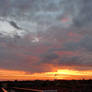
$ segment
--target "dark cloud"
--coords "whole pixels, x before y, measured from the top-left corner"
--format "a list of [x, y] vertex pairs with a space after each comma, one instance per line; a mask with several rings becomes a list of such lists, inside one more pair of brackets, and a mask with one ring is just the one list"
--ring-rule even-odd
[[[82, 27], [89, 26], [90, 25], [91, 27], [92, 21], [92, 16], [91, 18], [92, 14], [91, 10], [92, 8], [92, 1], [90, 0], [85, 1], [87, 0], [80, 0], [81, 3], [78, 5], [80, 8], [78, 9], [80, 9], [78, 13], [77, 17], [74, 18], [74, 23], [76, 27]], [[83, 2], [81, 2], [81, 1], [82, 1]]]
[[91, 40], [92, 42], [92, 37], [89, 35], [85, 35], [80, 41], [76, 42], [68, 42], [64, 44], [64, 48], [65, 46], [64, 50], [68, 50], [72, 51], [76, 50], [80, 50], [84, 49], [90, 52], [92, 51], [92, 45]]
[[59, 64], [64, 65], [70, 65], [68, 66], [73, 65], [80, 65], [80, 57], [76, 56], [69, 56], [71, 57], [67, 56], [64, 56], [64, 58], [63, 56], [59, 62]]
[[18, 26], [14, 21], [10, 21], [10, 24], [14, 27], [18, 29], [22, 29], [19, 27]]
[[46, 53], [40, 56], [42, 60], [41, 63], [43, 62], [44, 63], [53, 63], [53, 60], [60, 58], [59, 57], [57, 54], [53, 53]]
[[86, 36], [81, 40], [80, 40], [79, 44], [80, 42], [80, 47], [82, 48], [86, 48], [85, 49], [92, 52], [92, 41], [91, 43], [92, 39], [92, 36], [88, 35]]
[[78, 50], [79, 48], [79, 44], [76, 42], [68, 42], [63, 45], [65, 46], [62, 50], [66, 51], [70, 50], [71, 51]]

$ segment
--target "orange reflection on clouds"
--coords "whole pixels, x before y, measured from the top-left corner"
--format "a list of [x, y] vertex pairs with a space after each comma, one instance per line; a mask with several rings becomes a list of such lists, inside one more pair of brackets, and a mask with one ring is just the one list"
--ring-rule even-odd
[[3, 76], [12, 76], [12, 75], [14, 76], [21, 75], [19, 74], [24, 75], [27, 73], [23, 71], [10, 70], [2, 69], [0, 69], [0, 75]]
[[57, 72], [50, 72], [38, 73], [34, 73], [32, 74], [27, 72], [21, 71], [7, 70], [0, 69], [0, 80], [38, 80], [36, 79], [41, 80], [47, 80], [62, 79], [68, 79], [66, 80], [71, 79], [92, 79], [92, 71], [91, 70], [87, 71], [79, 71], [75, 70], [63, 69], [58, 69]]

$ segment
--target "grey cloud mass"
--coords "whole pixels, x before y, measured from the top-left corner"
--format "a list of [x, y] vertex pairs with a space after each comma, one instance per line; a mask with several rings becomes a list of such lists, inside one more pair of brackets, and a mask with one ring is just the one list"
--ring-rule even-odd
[[39, 72], [48, 71], [50, 70], [46, 69], [46, 64], [55, 65], [55, 64], [62, 67], [63, 65], [68, 66], [76, 66], [75, 68], [80, 70], [84, 69], [82, 70], [92, 69], [92, 68], [86, 68], [89, 66], [92, 66], [92, 61], [91, 63], [92, 57], [92, 27], [92, 0], [0, 0], [0, 68], [8, 69], [13, 70], [22, 70], [32, 72]]
[[59, 57], [57, 54], [53, 53], [46, 53], [42, 55], [41, 56], [42, 59], [41, 64], [42, 62], [45, 63], [53, 63], [53, 60], [60, 58]]
[[80, 59], [80, 57], [78, 56], [69, 56], [71, 57], [67, 56], [63, 56], [60, 60], [58, 64], [63, 65], [67, 65], [69, 66], [76, 65], [74, 66], [79, 65], [81, 64]]
[[92, 39], [91, 35], [86, 35], [78, 42], [68, 42], [64, 44], [64, 49], [72, 51], [80, 49], [84, 49], [90, 52], [92, 52]]
[[[59, 25], [59, 23], [62, 27], [66, 27], [68, 25], [75, 26], [77, 28], [88, 26], [91, 26], [91, 22], [92, 18], [91, 17], [92, 13], [91, 10], [92, 6], [90, 5], [92, 5], [92, 1], [90, 0], [85, 1], [85, 0], [56, 0], [58, 1], [54, 0], [48, 0], [50, 1], [44, 0], [19, 0], [21, 1], [17, 0], [9, 0], [11, 1], [5, 0], [0, 0], [1, 8], [0, 7], [1, 11], [0, 12], [1, 16], [10, 17], [14, 20], [24, 28], [29, 30], [30, 28], [32, 32], [33, 31], [38, 31], [42, 30], [40, 31], [46, 30], [44, 31], [48, 30], [48, 28], [53, 26], [55, 25]], [[64, 23], [62, 21], [63, 18], [65, 18], [69, 19], [68, 22]]]

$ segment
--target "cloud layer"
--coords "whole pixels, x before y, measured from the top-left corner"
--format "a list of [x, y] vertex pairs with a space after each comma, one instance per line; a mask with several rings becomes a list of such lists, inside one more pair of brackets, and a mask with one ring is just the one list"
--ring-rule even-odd
[[92, 22], [91, 23], [92, 17], [92, 11], [91, 13], [92, 5], [92, 1], [90, 0], [8, 0], [0, 0], [0, 16], [1, 20], [0, 21], [0, 25], [2, 29], [0, 29], [0, 68], [5, 69], [16, 70], [20, 70], [29, 72], [33, 73], [38, 72], [46, 72], [51, 71], [56, 67], [62, 68], [63, 67], [72, 67], [72, 69], [81, 70], [92, 70], [92, 68], [87, 68], [92, 66], [92, 42], [91, 44], [92, 38], [92, 31], [91, 33], [92, 26], [91, 28]]

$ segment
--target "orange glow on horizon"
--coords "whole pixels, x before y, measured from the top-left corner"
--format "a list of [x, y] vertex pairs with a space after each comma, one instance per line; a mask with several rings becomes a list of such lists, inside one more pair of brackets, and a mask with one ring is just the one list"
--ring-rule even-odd
[[26, 72], [22, 71], [8, 70], [0, 69], [0, 80], [47, 80], [62, 79], [68, 79], [66, 80], [73, 79], [92, 79], [92, 71], [91, 70], [87, 71], [79, 71], [75, 70], [63, 69], [58, 69], [57, 72], [50, 72], [36, 73], [31, 74], [31, 73]]

